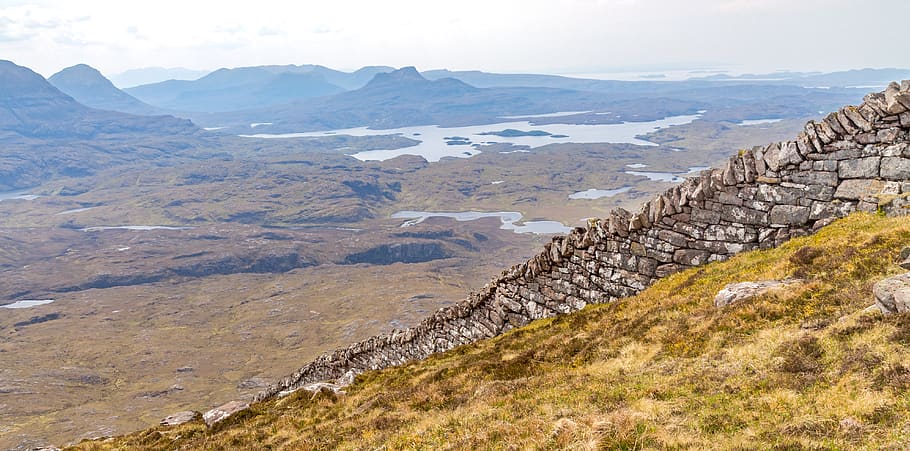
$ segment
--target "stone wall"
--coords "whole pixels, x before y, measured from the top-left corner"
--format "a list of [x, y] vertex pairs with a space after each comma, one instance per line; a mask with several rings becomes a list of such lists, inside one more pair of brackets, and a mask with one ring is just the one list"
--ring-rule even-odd
[[397, 365], [497, 335], [540, 318], [576, 311], [591, 303], [601, 303], [636, 294], [660, 278], [691, 267], [725, 259], [740, 252], [775, 246], [793, 237], [809, 234], [838, 218], [858, 210], [902, 214], [910, 212], [910, 82], [892, 83], [884, 92], [867, 95], [860, 106], [848, 106], [816, 122], [811, 120], [795, 140], [740, 151], [721, 168], [705, 171], [644, 204], [636, 214], [620, 209], [612, 211], [607, 218], [590, 221], [588, 228], [577, 228], [566, 236], [554, 237], [536, 257], [509, 269], [463, 301], [439, 310], [415, 327], [378, 336], [323, 355], [256, 397], [261, 400], [315, 381], [337, 380], [343, 376]]

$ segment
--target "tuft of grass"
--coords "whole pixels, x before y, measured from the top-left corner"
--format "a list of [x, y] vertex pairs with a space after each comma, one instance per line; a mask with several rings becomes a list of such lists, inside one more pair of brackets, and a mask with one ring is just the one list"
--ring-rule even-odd
[[[901, 248], [910, 244], [910, 223], [904, 218], [882, 218], [872, 214], [855, 214], [810, 236], [796, 239], [776, 249], [746, 253], [731, 259], [668, 277], [637, 296], [560, 317], [541, 320], [501, 336], [433, 356], [424, 361], [360, 375], [344, 396], [302, 393], [265, 402], [209, 431], [197, 423], [170, 428], [156, 428], [100, 442], [85, 442], [73, 448], [86, 450], [127, 449], [638, 449], [669, 448], [706, 449], [907, 449], [910, 437], [910, 315], [884, 316], [866, 309], [873, 301], [870, 286], [882, 278], [903, 271], [894, 263]], [[772, 292], [721, 310], [713, 307], [712, 298], [726, 283], [787, 278], [797, 276], [807, 281], [797, 288]]]

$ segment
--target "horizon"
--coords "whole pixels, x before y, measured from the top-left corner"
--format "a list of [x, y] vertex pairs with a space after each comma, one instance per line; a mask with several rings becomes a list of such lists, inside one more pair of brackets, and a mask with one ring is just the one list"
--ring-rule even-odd
[[[901, 42], [902, 18], [910, 13], [910, 4], [897, 0], [807, 0], [794, 5], [782, 0], [698, 0], [682, 4], [668, 0], [571, 0], [557, 9], [543, 1], [466, 2], [428, 5], [406, 0], [376, 4], [351, 0], [329, 5], [290, 5], [266, 0], [253, 9], [243, 5], [208, 2], [113, 5], [97, 0], [76, 4], [55, 0], [1, 0], [0, 9], [0, 54], [47, 77], [67, 67], [84, 62], [108, 76], [146, 67], [179, 68], [210, 71], [222, 68], [293, 64], [316, 64], [347, 71], [368, 65], [415, 66], [422, 71], [439, 69], [576, 76], [583, 74], [704, 70], [729, 73], [830, 72], [861, 68], [897, 68], [910, 66], [910, 57], [892, 50], [887, 42]], [[889, 13], [876, 16], [875, 27], [858, 28], [870, 8]], [[862, 39], [855, 39], [848, 30], [862, 30]]]

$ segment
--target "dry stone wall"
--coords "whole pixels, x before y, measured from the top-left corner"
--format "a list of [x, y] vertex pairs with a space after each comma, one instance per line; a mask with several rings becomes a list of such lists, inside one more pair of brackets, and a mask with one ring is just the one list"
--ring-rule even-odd
[[884, 92], [867, 95], [860, 106], [848, 106], [818, 121], [810, 121], [796, 139], [740, 151], [721, 168], [705, 171], [644, 204], [637, 213], [616, 209], [605, 218], [589, 221], [589, 226], [552, 239], [536, 257], [509, 269], [463, 301], [434, 313], [416, 327], [373, 337], [349, 347], [324, 354], [258, 396], [259, 400], [318, 381], [336, 380], [352, 374], [398, 365], [505, 332], [537, 319], [578, 310], [591, 303], [601, 303], [636, 294], [660, 278], [691, 267], [722, 260], [743, 251], [772, 247], [794, 237], [808, 234], [838, 218], [858, 210], [906, 215], [910, 208], [910, 80], [891, 84]]

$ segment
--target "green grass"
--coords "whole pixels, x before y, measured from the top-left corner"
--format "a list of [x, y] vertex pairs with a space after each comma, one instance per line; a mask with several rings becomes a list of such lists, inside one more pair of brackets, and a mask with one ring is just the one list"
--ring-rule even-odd
[[[538, 321], [505, 335], [434, 356], [425, 361], [361, 375], [344, 395], [299, 393], [258, 405], [208, 431], [200, 422], [172, 428], [156, 428], [109, 440], [80, 443], [75, 449], [485, 449], [906, 449], [910, 442], [910, 315], [885, 316], [865, 309], [873, 303], [871, 286], [882, 278], [902, 271], [894, 262], [902, 248], [910, 244], [910, 220], [858, 214], [832, 224], [814, 236], [796, 239], [777, 249], [750, 253], [666, 278], [638, 296], [587, 308], [574, 314]], [[768, 294], [722, 309], [713, 308], [713, 296], [728, 282], [804, 277], [805, 285]]]

